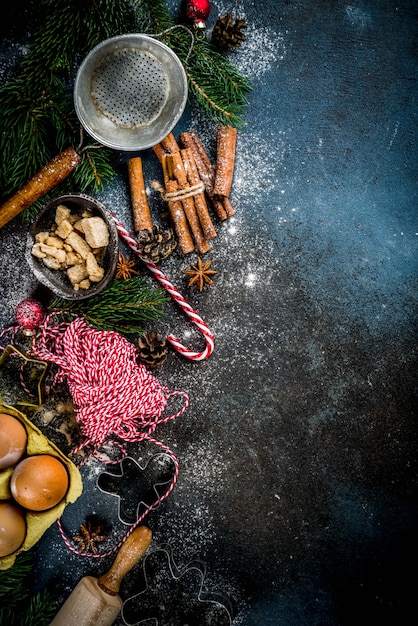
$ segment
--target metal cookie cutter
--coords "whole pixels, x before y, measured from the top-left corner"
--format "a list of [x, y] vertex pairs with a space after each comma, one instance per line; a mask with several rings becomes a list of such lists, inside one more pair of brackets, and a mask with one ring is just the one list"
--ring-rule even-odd
[[[19, 372], [16, 373], [20, 380], [21, 386], [24, 390], [26, 395], [24, 399], [16, 399], [8, 402], [11, 404], [16, 404], [33, 408], [38, 409], [42, 406], [44, 399], [44, 385], [49, 366], [47, 362], [32, 357], [23, 350], [11, 344], [6, 346], [0, 354], [0, 367], [10, 360], [14, 357], [20, 357]], [[31, 365], [33, 369], [32, 375], [25, 377], [25, 372]], [[38, 374], [35, 379], [34, 374]], [[36, 389], [33, 387], [36, 383]], [[7, 399], [4, 395], [3, 399]], [[27, 399], [32, 397], [32, 400]]]
[[129, 626], [152, 623], [157, 626], [230, 626], [233, 618], [232, 604], [229, 598], [222, 593], [208, 591], [205, 587], [206, 566], [201, 560], [192, 560], [183, 568], [179, 569], [174, 562], [172, 549], [169, 544], [164, 544], [146, 555], [142, 561], [143, 587], [142, 591], [128, 598], [124, 603], [122, 609], [122, 619]]
[[157, 502], [161, 495], [161, 487], [165, 487], [172, 480], [174, 473], [174, 462], [168, 454], [162, 453], [152, 456], [143, 468], [133, 457], [126, 457], [120, 461], [119, 466], [120, 472], [116, 473], [106, 471], [99, 475], [97, 485], [100, 490], [118, 498], [118, 512], [119, 520], [125, 524], [132, 525], [139, 519], [141, 507], [149, 508]]

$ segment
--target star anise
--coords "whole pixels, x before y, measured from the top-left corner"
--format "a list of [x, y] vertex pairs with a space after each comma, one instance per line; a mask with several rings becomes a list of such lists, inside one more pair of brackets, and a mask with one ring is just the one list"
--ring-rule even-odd
[[71, 538], [79, 544], [78, 552], [82, 553], [83, 552], [97, 554], [98, 552], [97, 545], [105, 540], [107, 536], [103, 532], [103, 527], [99, 524], [95, 524], [91, 519], [87, 519], [85, 524], [80, 524], [80, 534]]
[[137, 261], [133, 259], [126, 258], [122, 253], [118, 253], [118, 260], [116, 270], [116, 279], [127, 279], [131, 278], [135, 274], [139, 273], [134, 269], [136, 265]]
[[196, 285], [199, 289], [199, 292], [203, 290], [205, 283], [214, 287], [214, 283], [210, 276], [217, 274], [217, 271], [210, 269], [213, 261], [207, 261], [205, 264], [199, 256], [196, 264], [191, 264], [191, 269], [183, 271], [190, 279], [188, 285], [192, 286]]

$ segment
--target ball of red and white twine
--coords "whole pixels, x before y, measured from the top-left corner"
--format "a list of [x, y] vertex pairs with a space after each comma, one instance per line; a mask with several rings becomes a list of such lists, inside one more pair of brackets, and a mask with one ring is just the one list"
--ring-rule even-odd
[[[82, 556], [102, 558], [114, 553], [150, 511], [158, 506], [172, 492], [178, 477], [178, 460], [169, 448], [152, 436], [158, 424], [174, 419], [185, 411], [189, 403], [188, 395], [182, 391], [171, 392], [158, 381], [136, 357], [136, 347], [115, 331], [100, 331], [89, 326], [82, 317], [77, 317], [72, 322], [50, 323], [56, 312], [47, 316], [32, 344], [31, 355], [55, 364], [59, 369], [57, 377], [66, 378], [74, 404], [76, 419], [85, 440], [69, 454], [74, 454], [87, 446], [93, 449], [92, 454], [98, 457], [98, 450], [105, 445], [114, 444], [124, 453], [124, 448], [118, 440], [129, 442], [151, 441], [165, 451], [173, 459], [175, 470], [172, 480], [165, 493], [149, 506], [132, 526], [121, 541], [108, 552], [98, 554], [82, 553]], [[155, 264], [141, 256], [135, 239], [112, 214], [119, 235], [139, 257], [153, 275], [201, 332], [205, 340], [205, 348], [199, 352], [189, 350], [172, 334], [166, 338], [178, 353], [186, 358], [197, 361], [208, 358], [214, 350], [214, 337], [207, 325]], [[183, 407], [176, 413], [167, 417], [161, 417], [169, 399], [180, 394], [184, 399]], [[71, 551], [80, 554], [68, 540], [59, 518], [58, 524], [63, 540]]]
[[50, 314], [39, 338], [32, 348], [32, 353], [39, 358], [57, 364], [66, 379], [76, 412], [76, 417], [85, 440], [73, 453], [86, 446], [92, 446], [97, 449], [115, 436], [126, 442], [137, 442], [150, 438], [158, 423], [173, 419], [185, 410], [186, 406], [177, 414], [166, 418], [160, 418], [170, 397], [181, 394], [187, 400], [186, 394], [181, 391], [168, 392], [143, 364], [136, 361], [136, 347], [116, 331], [100, 331], [89, 326], [81, 316], [70, 323], [64, 323], [54, 327], [49, 326]]
[[[94, 556], [103, 557], [115, 552], [148, 513], [166, 499], [173, 489], [178, 478], [178, 460], [170, 449], [152, 436], [157, 425], [174, 419], [185, 411], [189, 403], [188, 395], [182, 391], [170, 391], [141, 363], [136, 360], [136, 347], [116, 331], [100, 331], [89, 326], [81, 316], [71, 322], [51, 323], [51, 318], [56, 314], [49, 314], [32, 346], [32, 354], [38, 358], [55, 364], [59, 369], [60, 376], [65, 377], [73, 400], [76, 418], [84, 441], [69, 454], [73, 455], [88, 445], [92, 450], [91, 454], [100, 458], [98, 451], [103, 446], [113, 444], [122, 449], [119, 440], [132, 443], [146, 440], [152, 442], [169, 454], [174, 463], [175, 470], [172, 480], [165, 493], [152, 504], [133, 525], [120, 543], [108, 552], [95, 555], [83, 552], [83, 556]], [[162, 417], [169, 399], [178, 395], [183, 397], [183, 406], [177, 413]], [[74, 552], [79, 554], [66, 537], [59, 519], [58, 524], [65, 543]]]

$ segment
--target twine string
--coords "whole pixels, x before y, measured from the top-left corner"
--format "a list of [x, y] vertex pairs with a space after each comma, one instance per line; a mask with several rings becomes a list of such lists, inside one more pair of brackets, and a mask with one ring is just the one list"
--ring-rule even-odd
[[156, 181], [151, 184], [155, 190], [159, 192], [163, 200], [168, 201], [181, 201], [188, 198], [193, 197], [200, 194], [204, 192], [205, 187], [202, 181], [198, 183], [185, 189], [181, 189], [171, 192], [166, 192], [163, 186], [158, 182]]
[[184, 61], [184, 65], [187, 66], [191, 54], [195, 43], [195, 38], [193, 32], [186, 26], [182, 24], [178, 24], [170, 27], [158, 33], [154, 33], [149, 36], [153, 37], [158, 38], [174, 30], [179, 28], [185, 30], [189, 34], [191, 38], [191, 42], [186, 56]]
[[[76, 415], [84, 440], [77, 450], [89, 445], [99, 448], [114, 436], [126, 442], [138, 442], [150, 437], [154, 432], [158, 424], [173, 419], [185, 411], [188, 401], [187, 395], [181, 391], [170, 392], [144, 365], [136, 361], [136, 349], [134, 345], [117, 332], [97, 330], [88, 325], [82, 317], [77, 317], [71, 322], [64, 322], [54, 325], [50, 323], [53, 316], [58, 313], [54, 312], [47, 316], [39, 336], [34, 341], [31, 352], [36, 357], [56, 364], [66, 378], [73, 401]], [[169, 399], [176, 395], [182, 395], [186, 401], [183, 407], [177, 414], [167, 417], [161, 417]]]
[[[66, 536], [61, 520], [58, 521], [59, 530], [65, 543], [70, 550], [79, 555], [102, 558], [115, 552], [148, 513], [166, 499], [175, 486], [178, 475], [178, 461], [173, 452], [153, 436], [158, 425], [174, 419], [183, 413], [188, 407], [189, 399], [185, 391], [170, 391], [141, 363], [136, 362], [136, 347], [117, 332], [97, 330], [88, 325], [82, 317], [77, 317], [71, 322], [63, 322], [53, 325], [52, 318], [57, 312], [48, 315], [33, 343], [31, 353], [39, 358], [53, 363], [59, 367], [61, 375], [65, 377], [73, 400], [76, 418], [84, 441], [68, 454], [72, 456], [88, 445], [93, 448], [92, 455], [98, 457], [98, 450], [105, 445], [116, 445], [124, 455], [124, 448], [119, 441], [135, 443], [147, 440], [163, 449], [173, 460], [175, 470], [172, 480], [164, 493], [144, 511], [118, 544], [106, 553], [93, 554], [78, 551]], [[162, 417], [170, 397], [183, 396], [183, 405], [177, 413]]]

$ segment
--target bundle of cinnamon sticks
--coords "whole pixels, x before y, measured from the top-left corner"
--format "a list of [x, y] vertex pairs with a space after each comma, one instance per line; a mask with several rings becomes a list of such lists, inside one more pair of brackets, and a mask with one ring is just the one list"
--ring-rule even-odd
[[172, 133], [154, 147], [154, 151], [162, 166], [164, 182], [164, 197], [168, 204], [169, 213], [183, 254], [193, 252], [196, 246], [200, 255], [210, 250], [210, 242], [217, 234], [207, 204], [208, 199], [218, 219], [222, 221], [233, 215], [234, 210], [229, 199], [235, 163], [236, 139], [236, 129], [229, 126], [219, 126], [217, 134], [217, 146], [216, 167], [213, 166], [197, 134], [194, 130], [180, 134], [178, 143]]

